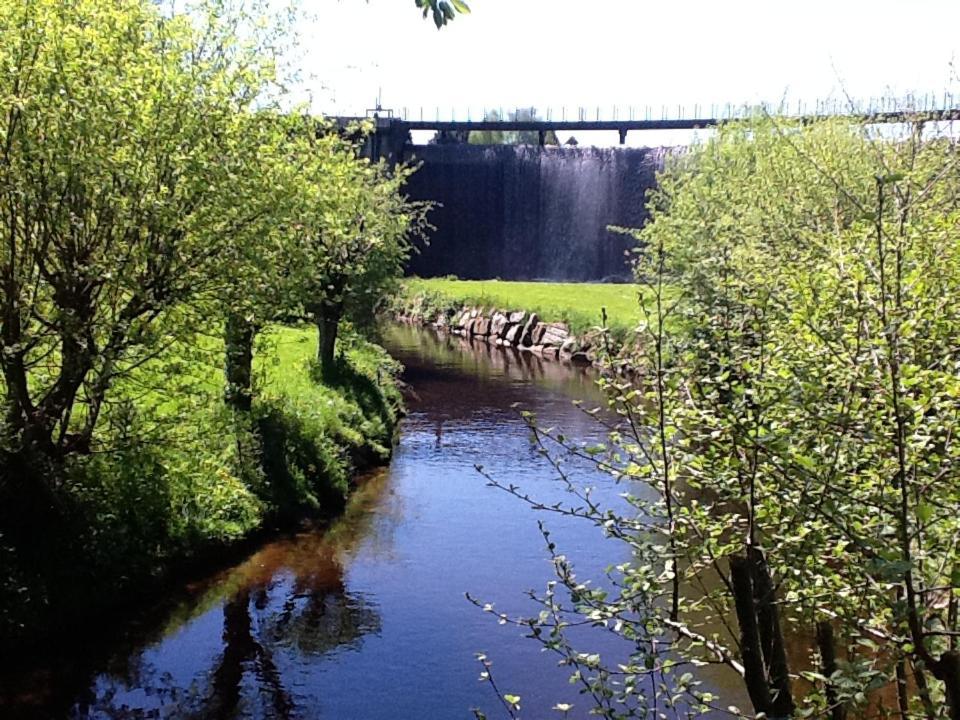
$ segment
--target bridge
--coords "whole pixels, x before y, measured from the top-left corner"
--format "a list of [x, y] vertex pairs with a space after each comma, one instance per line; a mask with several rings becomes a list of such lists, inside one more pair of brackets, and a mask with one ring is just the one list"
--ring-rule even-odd
[[378, 106], [367, 110], [364, 117], [345, 117], [336, 119], [343, 126], [364, 119], [375, 121], [376, 133], [368, 152], [375, 157], [400, 157], [411, 131], [433, 131], [449, 139], [465, 138], [474, 131], [521, 131], [538, 133], [539, 145], [544, 145], [549, 131], [613, 131], [619, 134], [620, 144], [625, 144], [629, 131], [705, 129], [749, 118], [759, 114], [811, 124], [834, 116], [865, 124], [885, 125], [912, 122], [950, 122], [960, 120], [960, 99], [948, 93], [938, 96], [931, 93], [920, 97], [870, 99], [866, 101], [817, 101], [810, 104], [799, 102], [791, 106], [784, 104], [698, 105], [654, 108], [650, 106], [614, 106], [610, 108], [548, 108], [540, 114], [533, 108], [488, 108], [447, 111], [403, 108], [398, 111]]

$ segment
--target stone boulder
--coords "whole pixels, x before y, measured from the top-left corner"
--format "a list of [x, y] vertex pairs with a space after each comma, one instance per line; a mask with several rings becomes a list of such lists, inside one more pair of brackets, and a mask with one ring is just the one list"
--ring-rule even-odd
[[533, 333], [539, 324], [539, 316], [535, 313], [531, 313], [524, 327], [519, 339], [519, 344], [522, 346], [530, 346], [534, 344], [533, 337]]
[[518, 311], [509, 313], [508, 319], [511, 324], [518, 324], [523, 323], [526, 318], [526, 311]]
[[483, 316], [474, 320], [473, 333], [476, 336], [487, 337], [490, 333], [490, 327], [491, 321]]
[[591, 365], [592, 361], [587, 352], [583, 351], [577, 351], [572, 354], [570, 358], [570, 362], [576, 365], [587, 366]]
[[530, 337], [530, 341], [532, 345], [541, 345], [540, 339], [541, 340], [545, 331], [546, 327], [544, 323], [538, 323], [531, 331]]
[[562, 346], [566, 340], [570, 337], [569, 331], [565, 325], [557, 323], [545, 324], [539, 338], [534, 337], [536, 342], [552, 346]]
[[498, 311], [492, 318], [491, 321], [490, 334], [495, 337], [499, 337], [503, 336], [509, 322], [507, 315]]
[[507, 343], [511, 345], [519, 345], [519, 340], [524, 329], [524, 326], [520, 324], [514, 324], [506, 332], [504, 338]]

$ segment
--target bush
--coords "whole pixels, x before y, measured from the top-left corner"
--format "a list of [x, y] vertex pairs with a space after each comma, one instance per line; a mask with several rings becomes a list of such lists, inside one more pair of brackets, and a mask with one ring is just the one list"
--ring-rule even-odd
[[[139, 381], [120, 388], [127, 399], [114, 404], [98, 438], [98, 452], [70, 457], [52, 503], [37, 499], [38, 510], [0, 518], [0, 586], [5, 600], [0, 605], [0, 636], [22, 638], [102, 608], [161, 580], [168, 572], [190, 558], [200, 560], [270, 524], [287, 524], [306, 516], [327, 517], [343, 509], [354, 472], [390, 458], [400, 402], [393, 380], [397, 366], [382, 349], [349, 335], [344, 347], [350, 350], [338, 361], [336, 378], [321, 384], [311, 355], [316, 331], [274, 327], [259, 359], [265, 385], [249, 416], [225, 408], [219, 396], [219, 371], [178, 350], [144, 368]], [[169, 393], [141, 392], [168, 377]], [[11, 483], [3, 482], [0, 494], [15, 491]]]
[[[626, 382], [609, 359], [603, 379], [615, 424], [607, 446], [579, 447], [560, 434], [531, 426], [543, 452], [590, 456], [630, 489], [626, 509], [599, 507], [584, 490], [569, 485], [576, 499], [557, 511], [581, 517], [628, 545], [628, 558], [594, 586], [576, 576], [572, 562], [547, 538], [558, 580], [535, 598], [543, 607], [539, 616], [515, 620], [570, 668], [596, 713], [608, 717], [653, 717], [665, 707], [689, 716], [708, 715], [730, 704], [702, 687], [697, 667], [720, 662], [740, 675], [755, 712], [730, 712], [739, 717], [873, 717], [878, 700], [907, 718], [960, 718], [960, 654], [957, 650], [960, 512], [956, 427], [960, 412], [960, 316], [955, 299], [960, 293], [960, 144], [914, 131], [892, 140], [839, 120], [805, 126], [760, 120], [725, 128], [667, 169], [652, 200], [652, 222], [643, 230], [638, 277], [646, 284], [636, 354], [626, 362], [643, 373], [640, 384]], [[569, 628], [586, 624], [622, 635], [632, 649], [628, 664], [575, 647]], [[526, 500], [522, 492], [504, 482], [500, 486]]]

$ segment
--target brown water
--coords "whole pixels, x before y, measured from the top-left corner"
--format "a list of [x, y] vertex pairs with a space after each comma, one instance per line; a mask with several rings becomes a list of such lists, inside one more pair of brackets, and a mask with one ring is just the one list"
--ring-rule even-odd
[[[560, 717], [549, 708], [560, 701], [574, 704], [573, 717], [585, 717], [589, 706], [556, 663], [515, 627], [501, 625], [466, 601], [465, 591], [495, 604], [499, 612], [536, 614], [524, 591], [543, 588], [553, 573], [536, 520], [546, 520], [559, 547], [577, 563], [581, 577], [602, 577], [602, 568], [627, 559], [625, 548], [584, 523], [537, 512], [499, 490], [488, 487], [474, 465], [481, 464], [496, 478], [519, 485], [547, 503], [570, 499], [532, 445], [515, 403], [535, 412], [544, 426], [562, 426], [569, 437], [601, 439], [600, 428], [570, 401], [601, 402], [588, 372], [407, 327], [388, 328], [386, 346], [407, 367], [405, 378], [416, 390], [392, 466], [364, 480], [345, 513], [327, 529], [305, 532], [269, 542], [235, 566], [184, 589], [181, 598], [148, 620], [119, 624], [99, 634], [96, 648], [63, 647], [60, 662], [22, 679], [5, 702], [0, 695], [0, 718], [331, 718], [341, 719], [472, 718], [471, 707], [481, 707], [492, 718], [501, 717], [490, 686], [478, 681], [477, 651], [489, 655], [502, 691], [521, 695], [526, 718]], [[597, 486], [599, 495], [614, 504], [623, 489], [589, 468], [578, 468], [577, 481]], [[615, 656], [625, 651], [619, 640], [606, 632], [591, 637], [583, 649]], [[717, 690], [732, 679], [720, 673], [710, 678]]]

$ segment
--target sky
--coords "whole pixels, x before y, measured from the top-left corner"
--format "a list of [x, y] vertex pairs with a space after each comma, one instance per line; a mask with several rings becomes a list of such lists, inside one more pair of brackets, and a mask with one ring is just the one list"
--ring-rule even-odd
[[[488, 108], [536, 107], [542, 113], [576, 115], [580, 106], [609, 117], [617, 105], [622, 118], [628, 107], [653, 107], [657, 116], [665, 105], [674, 116], [682, 105], [689, 115], [694, 106], [787, 101], [793, 107], [801, 101], [810, 106], [818, 99], [842, 100], [845, 93], [864, 99], [877, 96], [952, 92], [960, 103], [960, 0], [846, 0], [791, 2], [744, 0], [671, 2], [662, 0], [469, 0], [473, 12], [438, 31], [431, 21], [422, 19], [412, 0], [304, 0], [312, 17], [300, 22], [300, 90], [316, 111], [332, 115], [362, 115], [380, 97], [383, 107], [424, 116], [479, 117]], [[631, 144], [669, 144], [671, 133], [656, 133], [662, 137], [631, 138]]]

